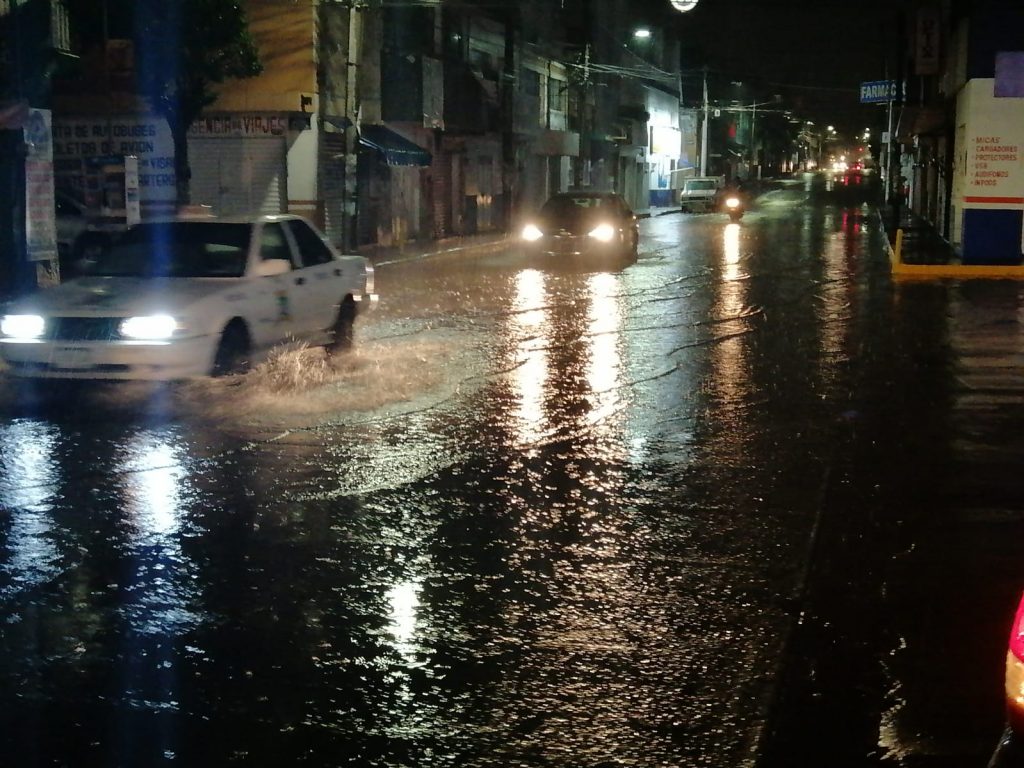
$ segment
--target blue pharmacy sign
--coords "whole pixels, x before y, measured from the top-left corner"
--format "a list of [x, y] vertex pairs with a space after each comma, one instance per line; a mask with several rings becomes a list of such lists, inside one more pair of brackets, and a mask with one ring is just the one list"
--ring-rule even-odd
[[860, 103], [886, 103], [897, 98], [897, 87], [895, 81], [891, 80], [864, 82], [860, 84]]

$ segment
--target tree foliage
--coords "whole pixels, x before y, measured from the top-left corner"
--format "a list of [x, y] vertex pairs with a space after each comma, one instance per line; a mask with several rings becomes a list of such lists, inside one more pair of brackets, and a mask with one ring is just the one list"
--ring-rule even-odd
[[134, 40], [136, 73], [139, 94], [168, 122], [174, 142], [179, 202], [188, 202], [187, 130], [203, 109], [213, 103], [216, 97], [214, 86], [227, 80], [253, 77], [262, 71], [256, 44], [250, 34], [245, 11], [237, 0], [68, 0], [69, 11], [84, 46], [100, 44], [106, 39], [121, 38]]
[[142, 0], [136, 4], [136, 56], [140, 89], [158, 111], [188, 125], [214, 100], [212, 85], [234, 78], [246, 78], [259, 74], [262, 70], [255, 44], [250, 35], [244, 12], [236, 0]]

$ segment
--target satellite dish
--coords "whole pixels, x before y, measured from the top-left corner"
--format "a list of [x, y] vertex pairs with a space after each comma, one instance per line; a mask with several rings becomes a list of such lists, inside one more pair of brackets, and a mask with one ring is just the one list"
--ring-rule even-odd
[[679, 12], [686, 12], [691, 10], [696, 7], [698, 0], [670, 0], [672, 7]]

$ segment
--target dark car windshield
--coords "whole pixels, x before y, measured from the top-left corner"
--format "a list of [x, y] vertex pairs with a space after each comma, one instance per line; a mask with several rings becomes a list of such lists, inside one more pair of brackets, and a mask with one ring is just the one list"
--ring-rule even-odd
[[601, 214], [617, 216], [621, 214], [621, 209], [614, 198], [594, 196], [559, 196], [550, 198], [541, 208], [540, 215], [545, 218], [556, 219], [572, 218], [597, 214]]
[[251, 225], [243, 223], [205, 222], [155, 222], [134, 226], [117, 239], [112, 246], [101, 253], [87, 271], [91, 275], [117, 277], [240, 277], [244, 274], [251, 233]]

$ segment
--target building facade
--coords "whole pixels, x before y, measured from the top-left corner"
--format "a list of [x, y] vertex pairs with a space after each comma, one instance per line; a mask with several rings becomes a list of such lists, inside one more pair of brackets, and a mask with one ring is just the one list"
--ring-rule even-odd
[[956, 248], [965, 263], [1018, 264], [1024, 261], [1024, 85], [1024, 6], [1008, 0], [939, 0], [909, 3], [901, 15], [907, 34], [898, 62], [900, 98], [894, 109], [895, 158], [890, 169], [892, 189], [917, 214], [933, 225]]
[[[555, 192], [577, 187], [618, 191], [636, 209], [675, 202], [683, 170], [694, 168], [683, 156], [684, 145], [694, 152], [696, 123], [680, 116], [679, 48], [654, 24], [649, 38], [634, 37], [637, 13], [627, 0], [531, 0], [503, 5], [479, 0], [441, 0], [435, 3], [328, 3], [305, 0], [244, 0], [242, 4], [263, 69], [259, 75], [214, 86], [214, 99], [192, 124], [187, 135], [189, 202], [221, 215], [289, 212], [309, 217], [344, 249], [508, 230]], [[130, 19], [116, 19], [76, 49], [76, 33], [59, 0], [31, 0], [35, 7], [46, 7], [61, 47], [73, 53], [74, 66], [55, 80], [52, 98], [54, 173], [58, 190], [98, 212], [115, 205], [100, 170], [132, 156], [137, 161], [142, 218], [172, 213], [181, 202], [170, 128], [140, 93]], [[25, 3], [0, 0], [0, 19]]]

